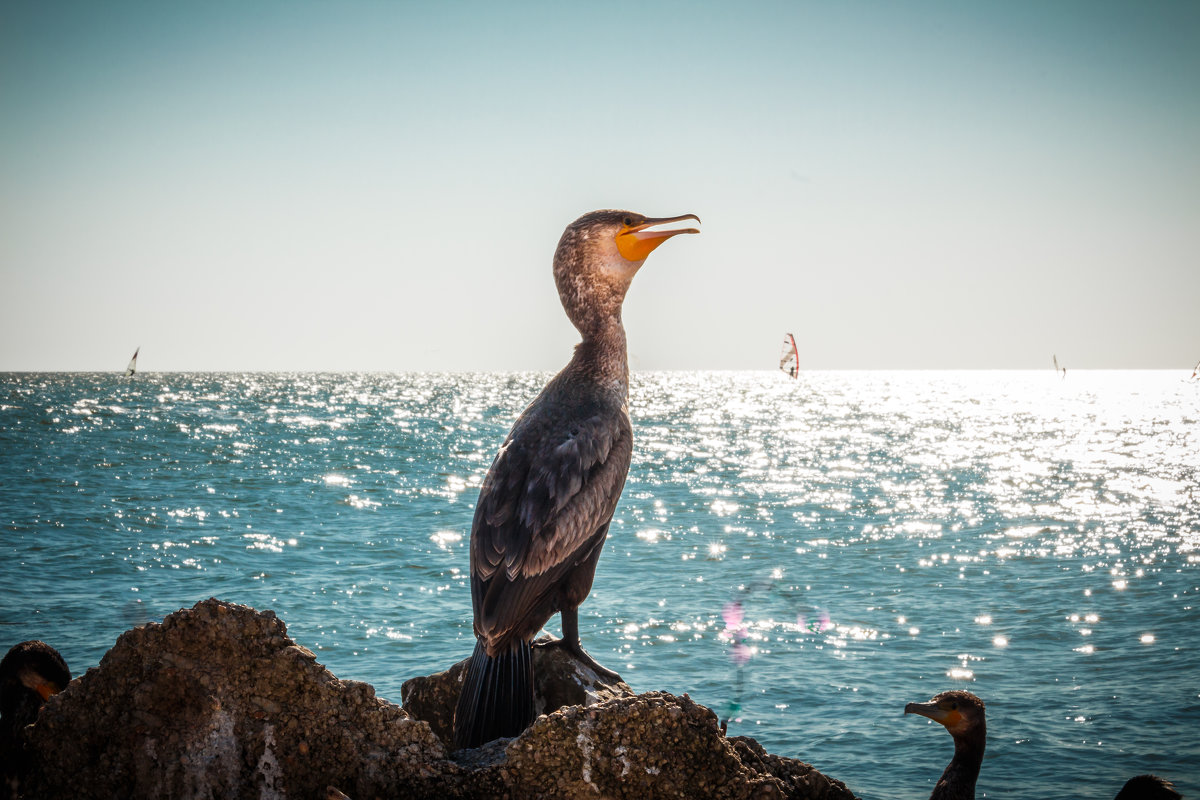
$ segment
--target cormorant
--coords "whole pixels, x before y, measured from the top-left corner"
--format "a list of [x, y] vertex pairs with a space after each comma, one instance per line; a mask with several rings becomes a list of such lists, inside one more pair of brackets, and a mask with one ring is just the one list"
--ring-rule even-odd
[[1143, 774], [1129, 779], [1124, 785], [1114, 800], [1181, 800], [1182, 796], [1175, 788], [1172, 782], [1151, 774]]
[[534, 719], [531, 640], [555, 613], [561, 613], [563, 638], [554, 643], [565, 647], [598, 672], [616, 678], [584, 652], [579, 641], [577, 610], [590, 591], [597, 562], [632, 459], [632, 429], [628, 409], [628, 361], [620, 308], [632, 279], [651, 252], [673, 235], [698, 232], [695, 228], [651, 230], [660, 225], [699, 217], [690, 214], [657, 219], [626, 211], [606, 210], [588, 213], [566, 227], [553, 258], [553, 275], [563, 309], [582, 337], [568, 365], [556, 375], [518, 418], [485, 477], [475, 510], [470, 541], [470, 574], [476, 642], [453, 720], [457, 748], [474, 747], [490, 740], [520, 734]]
[[985, 706], [982, 700], [969, 692], [957, 690], [939, 693], [927, 703], [907, 703], [904, 712], [922, 715], [942, 724], [952, 735], [955, 747], [954, 756], [933, 789], [930, 800], [973, 800], [975, 788], [986, 744]]
[[70, 681], [70, 672], [61, 655], [52, 647], [41, 641], [31, 640], [14, 645], [0, 662], [0, 770], [5, 786], [6, 796], [17, 796], [18, 786], [26, 767], [24, 754], [23, 729], [34, 722], [42, 705], [50, 696], [63, 690]]
[[[955, 748], [954, 756], [934, 788], [929, 800], [973, 800], [986, 742], [985, 705], [981, 699], [969, 692], [961, 690], [953, 690], [938, 694], [927, 703], [907, 703], [904, 714], [913, 713], [927, 717], [944, 725], [953, 737]], [[1181, 795], [1175, 791], [1172, 783], [1153, 775], [1140, 775], [1129, 780], [1114, 800], [1180, 800]]]

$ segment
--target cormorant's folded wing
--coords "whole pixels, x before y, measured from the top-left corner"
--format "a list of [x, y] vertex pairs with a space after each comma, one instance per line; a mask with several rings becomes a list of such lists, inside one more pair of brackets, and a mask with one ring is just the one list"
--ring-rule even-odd
[[506, 630], [538, 607], [564, 574], [593, 549], [596, 535], [607, 526], [624, 484], [632, 452], [632, 435], [627, 415], [598, 414], [567, 427], [557, 438], [517, 426], [497, 457], [485, 480], [475, 514], [471, 539], [472, 582], [482, 591], [473, 591], [477, 624], [491, 631]]

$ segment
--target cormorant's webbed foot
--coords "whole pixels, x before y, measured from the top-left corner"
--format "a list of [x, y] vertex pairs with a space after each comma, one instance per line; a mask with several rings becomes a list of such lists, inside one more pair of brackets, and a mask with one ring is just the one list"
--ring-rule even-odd
[[617, 681], [621, 679], [619, 674], [602, 666], [583, 649], [579, 641], [575, 640], [573, 644], [566, 645], [567, 649], [600, 677], [610, 681]]
[[619, 674], [602, 666], [591, 657], [582, 647], [580, 641], [578, 622], [578, 607], [561, 608], [560, 615], [562, 626], [563, 638], [544, 643], [547, 646], [559, 646], [564, 648], [592, 670], [600, 677], [610, 681], [620, 680]]
[[606, 680], [620, 680], [620, 675], [605, 667], [601, 667], [599, 662], [590, 656], [578, 639], [551, 639], [547, 637], [534, 642], [535, 648], [562, 648], [574, 656], [593, 672]]
[[551, 638], [547, 636], [534, 643], [534, 647], [559, 647], [564, 649], [603, 679], [611, 681], [622, 680], [617, 672], [607, 669], [601, 665], [583, 649], [578, 639], [571, 640], [566, 638]]

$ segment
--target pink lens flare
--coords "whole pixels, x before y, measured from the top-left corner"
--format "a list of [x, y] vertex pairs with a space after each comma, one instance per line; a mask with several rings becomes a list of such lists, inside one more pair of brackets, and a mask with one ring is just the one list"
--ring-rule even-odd
[[798, 629], [818, 633], [822, 632], [833, 627], [829, 614], [823, 610], [819, 614], [817, 620], [809, 621], [802, 613], [797, 615], [797, 619], [796, 624]]

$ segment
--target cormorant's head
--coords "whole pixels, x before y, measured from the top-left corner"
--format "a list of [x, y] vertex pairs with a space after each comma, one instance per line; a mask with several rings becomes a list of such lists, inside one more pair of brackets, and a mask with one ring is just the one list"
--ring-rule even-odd
[[907, 703], [904, 714], [914, 713], [929, 718], [943, 725], [956, 740], [967, 736], [980, 737], [986, 735], [985, 706], [982, 700], [970, 692], [959, 690], [953, 690], [939, 693], [927, 703]]
[[695, 228], [656, 229], [660, 226], [689, 219], [700, 221], [694, 214], [663, 218], [649, 218], [633, 212], [617, 210], [602, 210], [585, 214], [567, 227], [559, 243], [554, 260], [554, 276], [561, 300], [574, 325], [582, 331], [589, 329], [596, 320], [612, 316], [619, 318], [620, 306], [633, 277], [652, 251], [668, 239], [682, 233], [699, 233]]
[[1182, 796], [1175, 788], [1172, 782], [1151, 774], [1143, 774], [1130, 779], [1125, 784], [1114, 800], [1181, 800]]
[[52, 695], [62, 691], [70, 681], [70, 673], [64, 660], [54, 648], [40, 641], [34, 640], [20, 643], [12, 647], [0, 662], [0, 717], [4, 718], [6, 725], [21, 725], [31, 723], [42, 703]]

